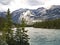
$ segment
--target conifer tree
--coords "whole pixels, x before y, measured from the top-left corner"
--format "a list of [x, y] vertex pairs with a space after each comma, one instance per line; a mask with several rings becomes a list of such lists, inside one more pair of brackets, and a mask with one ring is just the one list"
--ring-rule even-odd
[[11, 29], [13, 24], [12, 23], [12, 19], [11, 14], [9, 9], [8, 8], [6, 17], [7, 19], [7, 31], [6, 40], [8, 44], [9, 45], [11, 44], [11, 39], [13, 38], [13, 34], [12, 29]]
[[10, 45], [11, 41], [11, 40], [13, 37], [13, 33], [12, 29], [11, 29], [13, 24], [12, 23], [11, 14], [9, 9], [8, 8], [6, 15], [6, 21], [4, 25], [4, 30], [3, 28], [2, 36], [3, 40], [7, 42], [8, 45]]
[[[27, 31], [25, 29], [25, 24], [24, 19], [22, 19], [21, 26], [21, 28], [17, 23], [17, 28], [16, 26], [17, 29], [15, 35], [13, 35], [13, 33], [12, 29], [11, 29], [13, 25], [11, 15], [9, 8], [7, 11], [6, 19], [6, 23], [5, 21], [4, 26], [2, 34], [2, 41], [1, 42], [4, 41], [6, 44], [11, 45], [18, 45], [16, 44], [21, 45], [29, 45], [28, 40], [29, 39], [27, 33], [26, 35]], [[0, 44], [1, 44], [1, 43], [0, 43]]]
[[19, 45], [29, 45], [28, 41], [29, 39], [27, 33], [26, 35], [27, 31], [25, 29], [25, 23], [23, 18], [22, 17], [21, 26], [20, 28], [18, 25], [16, 33], [16, 40], [18, 44]]

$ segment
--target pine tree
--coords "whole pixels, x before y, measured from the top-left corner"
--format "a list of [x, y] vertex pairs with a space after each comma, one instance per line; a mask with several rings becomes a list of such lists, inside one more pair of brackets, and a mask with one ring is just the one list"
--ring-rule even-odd
[[6, 16], [6, 21], [4, 25], [4, 30], [3, 28], [2, 36], [3, 40], [7, 42], [8, 45], [10, 45], [11, 41], [11, 40], [13, 37], [13, 33], [12, 28], [11, 30], [13, 23], [12, 25], [12, 20], [10, 10], [8, 8]]
[[12, 23], [12, 19], [11, 14], [9, 9], [8, 8], [6, 17], [7, 19], [7, 32], [6, 39], [8, 40], [6, 40], [8, 44], [9, 45], [11, 45], [11, 41], [12, 43], [11, 39], [13, 39], [13, 33], [12, 29], [11, 29], [13, 24]]
[[16, 36], [15, 40], [16, 39], [18, 45], [29, 45], [28, 41], [29, 39], [27, 33], [26, 35], [27, 31], [25, 29], [25, 24], [24, 19], [22, 19], [21, 26], [20, 28], [18, 25], [17, 29], [16, 34], [15, 38]]
[[[24, 19], [22, 19], [21, 28], [17, 23], [16, 29], [17, 27], [16, 34], [14, 36], [13, 33], [12, 29], [11, 29], [13, 25], [11, 15], [10, 10], [8, 9], [6, 17], [6, 23], [5, 21], [4, 26], [2, 34], [2, 41], [1, 42], [4, 41], [6, 44], [11, 45], [18, 45], [16, 44], [21, 45], [29, 45], [28, 40], [29, 39], [27, 33], [26, 35], [27, 31], [25, 29], [25, 24]], [[1, 43], [0, 43], [0, 44], [1, 44]]]

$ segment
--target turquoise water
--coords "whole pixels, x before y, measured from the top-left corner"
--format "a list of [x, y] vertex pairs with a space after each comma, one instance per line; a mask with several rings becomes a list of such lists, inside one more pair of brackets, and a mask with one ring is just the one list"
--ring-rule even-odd
[[30, 45], [60, 45], [60, 30], [54, 29], [43, 29], [39, 28], [27, 27], [26, 30], [28, 30], [28, 34], [30, 39], [29, 41]]

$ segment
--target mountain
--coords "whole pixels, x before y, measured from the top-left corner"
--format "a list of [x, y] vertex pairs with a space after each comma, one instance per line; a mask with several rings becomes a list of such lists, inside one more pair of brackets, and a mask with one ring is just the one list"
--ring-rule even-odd
[[[15, 11], [12, 12], [13, 17], [12, 15], [13, 19], [13, 21], [18, 22], [18, 23], [21, 22], [22, 17], [24, 16], [24, 17], [27, 21], [29, 17], [30, 23], [32, 19], [33, 20], [40, 18], [39, 19], [43, 18], [41, 16], [46, 13], [46, 9], [42, 7], [41, 8], [35, 9], [19, 9]], [[30, 19], [31, 19], [31, 20], [30, 21]]]
[[[60, 5], [53, 5], [50, 9], [46, 9], [43, 7], [41, 7], [37, 9], [22, 9], [22, 8], [14, 11], [12, 12], [12, 16], [13, 22], [18, 23], [20, 23], [22, 18], [24, 17], [27, 21], [28, 22], [33, 23], [31, 22], [38, 21], [43, 21], [48, 20], [59, 19], [60, 17]], [[7, 12], [0, 12], [0, 16], [5, 17], [6, 13]]]
[[48, 16], [48, 19], [59, 19], [60, 17], [60, 5], [54, 5], [48, 10], [47, 11], [46, 16]]
[[19, 18], [22, 13], [26, 11], [26, 9], [19, 9], [12, 12], [12, 18], [15, 23], [18, 23]]
[[5, 17], [6, 16], [6, 12], [0, 12], [0, 17]]

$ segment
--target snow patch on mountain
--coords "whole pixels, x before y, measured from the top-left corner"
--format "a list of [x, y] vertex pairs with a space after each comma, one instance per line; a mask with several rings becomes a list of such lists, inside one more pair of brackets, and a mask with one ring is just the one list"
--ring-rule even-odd
[[30, 12], [32, 11], [28, 10], [27, 11], [22, 13], [22, 15], [20, 15], [19, 20], [20, 23], [23, 17], [24, 18], [27, 24], [32, 24], [32, 20], [33, 22], [34, 18], [30, 18], [35, 16]]

